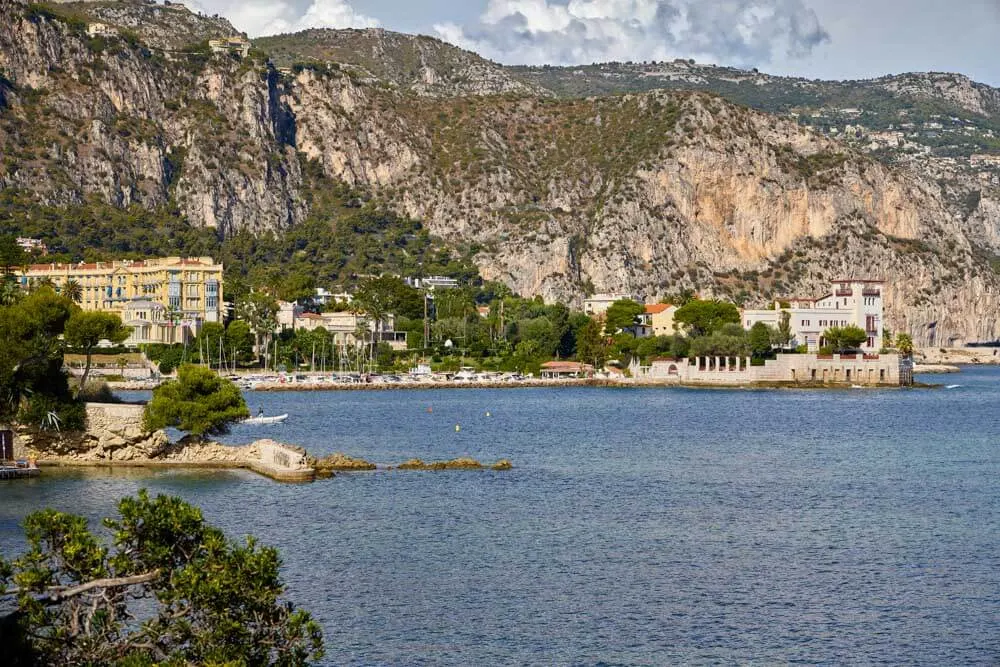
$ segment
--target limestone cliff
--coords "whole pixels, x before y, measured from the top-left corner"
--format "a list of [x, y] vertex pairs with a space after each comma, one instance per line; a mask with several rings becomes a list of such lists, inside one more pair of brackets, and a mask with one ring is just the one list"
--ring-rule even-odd
[[425, 219], [432, 230], [448, 239], [476, 242], [482, 249], [477, 259], [486, 277], [510, 283], [518, 292], [580, 302], [584, 290], [626, 292], [653, 298], [687, 289], [759, 303], [771, 296], [820, 293], [832, 277], [861, 276], [887, 279], [889, 322], [894, 329], [910, 329], [921, 343], [996, 337], [997, 278], [971, 245], [960, 220], [945, 206], [939, 186], [902, 170], [895, 170], [787, 121], [732, 105], [708, 95], [657, 92], [587, 100], [467, 99], [456, 101], [407, 101], [400, 93], [358, 84], [345, 75], [319, 77], [305, 72], [288, 85], [300, 150], [320, 162], [331, 176], [374, 189], [407, 214]]
[[240, 228], [259, 230], [286, 227], [302, 219], [301, 176], [277, 73], [254, 60], [242, 61], [228, 55], [156, 49], [126, 38], [89, 39], [85, 24], [37, 6], [10, 0], [0, 0], [0, 88], [5, 90], [0, 123], [0, 187], [28, 190], [44, 203], [75, 203], [90, 195], [122, 207], [174, 207], [194, 225], [216, 227], [223, 233]]

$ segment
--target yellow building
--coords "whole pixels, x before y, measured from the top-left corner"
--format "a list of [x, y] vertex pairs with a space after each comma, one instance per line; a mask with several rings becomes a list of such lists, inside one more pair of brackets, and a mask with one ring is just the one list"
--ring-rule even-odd
[[133, 333], [127, 344], [181, 342], [197, 334], [205, 322], [222, 322], [225, 314], [223, 300], [223, 265], [215, 263], [211, 257], [187, 258], [169, 257], [136, 261], [126, 260], [111, 262], [64, 264], [40, 264], [27, 267], [20, 276], [22, 286], [27, 288], [45, 279], [51, 280], [58, 291], [64, 291], [68, 282], [75, 281], [80, 287], [78, 303], [85, 310], [117, 313], [126, 325], [133, 327]]
[[674, 335], [676, 332], [674, 328], [674, 315], [678, 309], [675, 305], [659, 303], [646, 305], [645, 313], [642, 318], [644, 324], [652, 328], [651, 335], [656, 336]]

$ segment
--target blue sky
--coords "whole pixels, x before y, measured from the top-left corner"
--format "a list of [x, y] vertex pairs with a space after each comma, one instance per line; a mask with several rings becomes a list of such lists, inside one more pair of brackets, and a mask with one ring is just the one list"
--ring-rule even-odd
[[189, 0], [190, 6], [226, 16], [239, 28], [253, 36], [299, 30], [308, 27], [358, 27], [378, 25], [386, 29], [437, 36], [506, 64], [575, 64], [614, 60], [662, 60], [680, 57], [721, 64], [754, 67], [771, 73], [835, 79], [864, 78], [908, 71], [947, 71], [963, 73], [978, 81], [1000, 86], [1000, 0], [721, 0], [371, 0]]

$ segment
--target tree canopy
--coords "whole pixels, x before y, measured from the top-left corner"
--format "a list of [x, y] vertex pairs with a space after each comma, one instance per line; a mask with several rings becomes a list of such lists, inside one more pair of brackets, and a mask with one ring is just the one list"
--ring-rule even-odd
[[772, 341], [776, 338], [777, 334], [773, 329], [763, 322], [756, 322], [751, 328], [749, 332], [749, 344], [752, 355], [757, 358], [763, 358], [771, 355], [772, 347]]
[[734, 304], [717, 300], [706, 300], [692, 299], [682, 306], [674, 313], [674, 321], [685, 326], [688, 334], [693, 337], [709, 335], [727, 324], [740, 324], [740, 314], [738, 309]]
[[866, 342], [868, 338], [867, 333], [861, 328], [855, 325], [848, 325], [844, 327], [830, 327], [824, 331], [823, 336], [825, 343], [825, 347], [831, 348], [835, 351], [857, 348]]
[[67, 323], [78, 307], [68, 299], [58, 295], [48, 288], [42, 288], [0, 308], [0, 420], [54, 429], [75, 430], [83, 427], [85, 419], [83, 407], [71, 396], [63, 366], [63, 342], [61, 338]]
[[605, 332], [609, 334], [613, 334], [622, 330], [635, 324], [638, 316], [645, 312], [645, 306], [631, 299], [620, 299], [611, 304], [608, 308], [605, 315]]
[[93, 351], [103, 339], [117, 345], [122, 343], [130, 336], [131, 328], [124, 326], [118, 314], [98, 311], [87, 311], [77, 310], [70, 317], [66, 323], [65, 330], [65, 340], [70, 346], [82, 349], [86, 357], [85, 368], [80, 383], [81, 390], [85, 387], [90, 371]]
[[144, 415], [144, 426], [151, 431], [168, 427], [174, 427], [197, 436], [227, 432], [230, 423], [249, 417], [249, 412], [238, 386], [207, 368], [188, 364], [179, 368], [177, 379], [164, 383], [154, 390], [152, 400], [147, 404]]
[[895, 338], [895, 347], [901, 354], [907, 357], [912, 356], [914, 351], [914, 344], [911, 336], [906, 333], [898, 333]]
[[137, 495], [118, 502], [118, 518], [103, 520], [110, 536], [94, 535], [83, 517], [48, 509], [31, 514], [23, 521], [29, 551], [9, 563], [0, 558], [0, 600], [14, 598], [17, 610], [0, 621], [4, 663], [13, 666], [43, 664], [116, 665], [183, 664], [304, 665], [323, 656], [321, 631], [308, 613], [281, 599], [285, 589], [279, 575], [281, 561], [277, 551], [248, 538], [245, 543], [231, 543], [218, 529], [206, 524], [199, 509], [173, 496], [151, 498], [143, 489]]

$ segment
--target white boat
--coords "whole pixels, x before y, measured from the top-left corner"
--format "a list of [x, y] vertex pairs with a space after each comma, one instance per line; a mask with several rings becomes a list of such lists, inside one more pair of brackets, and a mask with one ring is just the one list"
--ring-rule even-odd
[[259, 416], [246, 419], [241, 422], [242, 424], [251, 425], [265, 425], [282, 423], [288, 418], [288, 413], [274, 416]]

